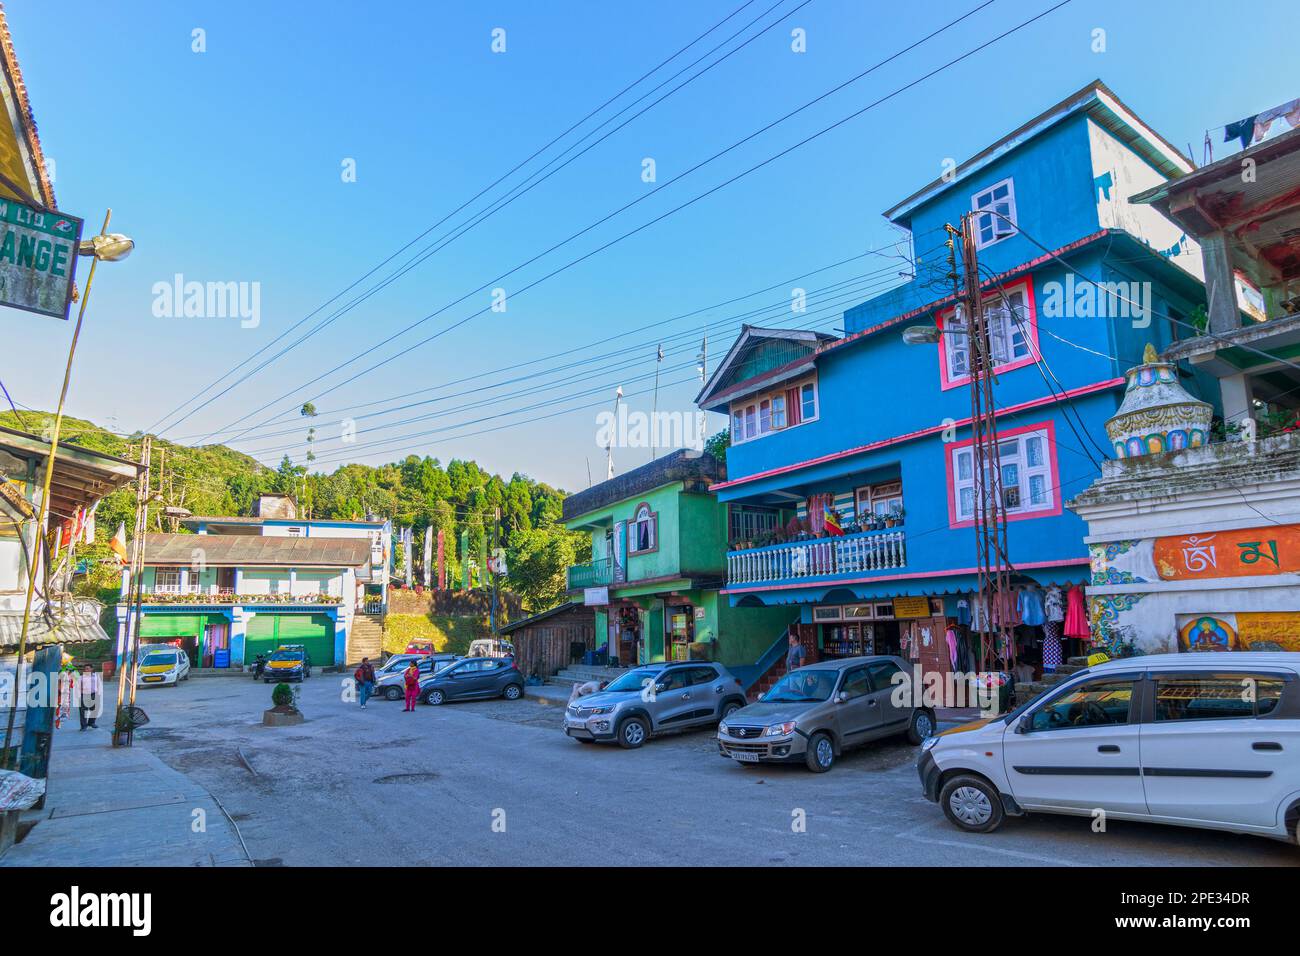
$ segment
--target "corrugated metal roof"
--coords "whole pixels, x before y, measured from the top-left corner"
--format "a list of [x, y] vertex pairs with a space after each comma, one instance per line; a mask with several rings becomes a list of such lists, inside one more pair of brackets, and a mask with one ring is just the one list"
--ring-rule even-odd
[[213, 566], [322, 567], [357, 567], [369, 563], [371, 548], [368, 540], [359, 538], [303, 538], [272, 536], [238, 536], [150, 533], [145, 536], [145, 564], [150, 566], [169, 565], [191, 566], [200, 556], [203, 564]]
[[[93, 605], [83, 605], [70, 610], [60, 620], [56, 614], [47, 615], [34, 609], [29, 622], [27, 643], [28, 649], [54, 643], [78, 643], [107, 640], [108, 636], [99, 624], [98, 615]], [[22, 629], [22, 611], [0, 611], [0, 648], [16, 648], [20, 641]]]

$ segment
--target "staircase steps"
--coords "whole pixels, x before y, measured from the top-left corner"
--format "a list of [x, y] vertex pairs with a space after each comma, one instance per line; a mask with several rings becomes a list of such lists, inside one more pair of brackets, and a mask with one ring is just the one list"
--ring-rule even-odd
[[364, 656], [375, 662], [381, 660], [383, 647], [383, 633], [382, 618], [378, 615], [358, 613], [354, 616], [347, 643], [346, 663], [350, 666], [356, 666]]
[[1019, 706], [1029, 701], [1044, 691], [1059, 684], [1076, 673], [1087, 668], [1087, 657], [1070, 657], [1067, 662], [1059, 666], [1055, 672], [1048, 674], [1044, 674], [1040, 680], [1029, 682], [1017, 682], [1015, 690], [1014, 706]]

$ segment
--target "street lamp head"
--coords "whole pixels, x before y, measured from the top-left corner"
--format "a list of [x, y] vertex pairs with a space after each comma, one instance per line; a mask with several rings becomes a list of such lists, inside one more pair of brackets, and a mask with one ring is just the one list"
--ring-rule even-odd
[[910, 345], [925, 344], [934, 344], [940, 341], [941, 335], [941, 330], [935, 326], [911, 326], [904, 329], [902, 336], [905, 343]]
[[104, 261], [119, 261], [128, 257], [134, 247], [134, 241], [123, 234], [116, 233], [112, 234], [98, 234], [81, 241], [78, 251], [79, 255], [91, 256]]

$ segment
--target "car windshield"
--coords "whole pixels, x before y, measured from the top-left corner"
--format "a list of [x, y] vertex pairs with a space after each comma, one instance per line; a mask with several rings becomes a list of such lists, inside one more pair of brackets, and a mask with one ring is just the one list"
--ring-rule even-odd
[[658, 671], [652, 669], [644, 668], [629, 671], [616, 679], [607, 686], [605, 690], [618, 692], [639, 691], [643, 688], [645, 681], [654, 677]]
[[812, 670], [801, 669], [787, 674], [765, 695], [761, 699], [765, 702], [792, 702], [825, 701], [829, 699], [836, 683], [837, 671], [816, 669]]
[[296, 661], [300, 660], [302, 656], [301, 652], [288, 650], [280, 650], [272, 654], [271, 661]]
[[176, 653], [173, 651], [158, 651], [149, 653], [141, 660], [141, 666], [147, 666], [170, 665], [176, 663]]

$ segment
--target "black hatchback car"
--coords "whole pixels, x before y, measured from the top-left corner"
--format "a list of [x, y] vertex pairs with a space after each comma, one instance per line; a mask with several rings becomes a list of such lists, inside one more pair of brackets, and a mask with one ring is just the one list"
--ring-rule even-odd
[[427, 704], [438, 705], [451, 700], [503, 697], [509, 700], [517, 700], [523, 695], [524, 677], [510, 658], [469, 657], [443, 668], [432, 675], [420, 678], [419, 700]]

